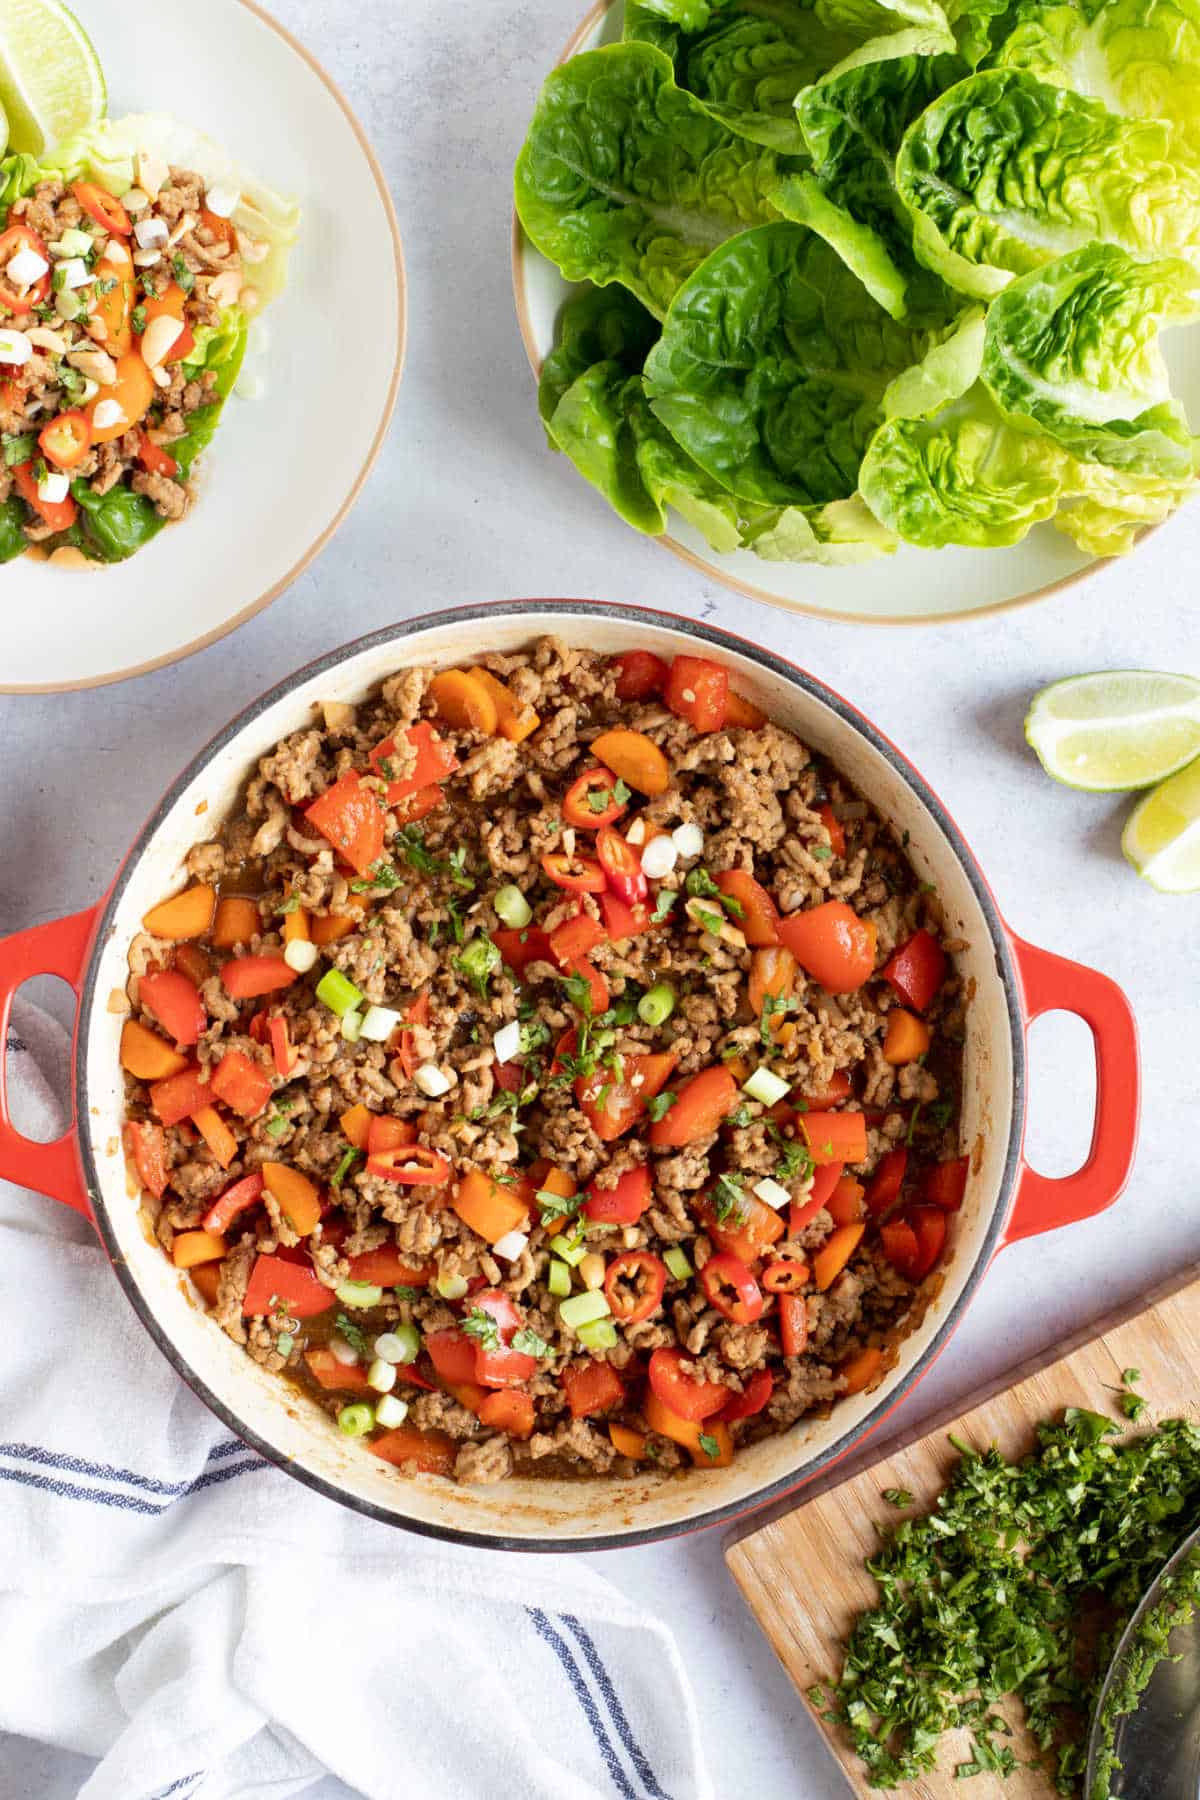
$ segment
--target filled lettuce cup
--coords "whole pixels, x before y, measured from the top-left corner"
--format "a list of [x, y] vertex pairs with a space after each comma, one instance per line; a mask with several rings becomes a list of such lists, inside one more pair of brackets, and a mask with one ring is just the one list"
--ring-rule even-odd
[[240, 375], [250, 324], [285, 286], [288, 255], [299, 230], [299, 208], [246, 175], [217, 144], [166, 116], [146, 114], [102, 123], [38, 159], [18, 152], [0, 161], [0, 563], [30, 551], [60, 563], [112, 564], [126, 559], [190, 510], [196, 467]]

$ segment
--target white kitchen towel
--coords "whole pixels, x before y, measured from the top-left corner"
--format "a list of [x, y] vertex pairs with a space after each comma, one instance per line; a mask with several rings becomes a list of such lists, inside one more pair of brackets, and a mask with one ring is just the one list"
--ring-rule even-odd
[[[142, 1330], [85, 1222], [62, 1206], [0, 1182], [0, 1286], [4, 1331], [0, 1390], [0, 1728], [99, 1759], [80, 1800], [285, 1800], [333, 1773], [371, 1800], [488, 1800], [503, 1793], [525, 1800], [710, 1800], [691, 1693], [672, 1634], [574, 1557], [506, 1556], [425, 1542], [329, 1503], [275, 1469], [230, 1435], [187, 1389]], [[16, 1111], [25, 1132], [43, 1138], [63, 1129], [50, 1071], [66, 1068], [66, 1036], [49, 1016], [26, 1005], [15, 1013], [7, 1050]]]

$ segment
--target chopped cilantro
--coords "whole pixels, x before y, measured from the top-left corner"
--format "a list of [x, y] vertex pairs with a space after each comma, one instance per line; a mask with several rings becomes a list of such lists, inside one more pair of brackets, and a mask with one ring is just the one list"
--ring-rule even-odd
[[422, 1293], [420, 1289], [407, 1285], [397, 1285], [393, 1290], [396, 1298], [402, 1301], [414, 1302], [422, 1299]]
[[182, 255], [178, 254], [173, 259], [172, 266], [176, 281], [179, 287], [185, 295], [190, 295], [195, 287], [195, 276]]
[[521, 1025], [519, 1054], [524, 1057], [528, 1057], [547, 1044], [550, 1038], [550, 1031], [544, 1022], [536, 1018]]
[[714, 1461], [718, 1460], [720, 1456], [720, 1447], [717, 1439], [709, 1434], [702, 1432], [698, 1435], [698, 1443], [700, 1447], [709, 1458]]
[[37, 448], [37, 440], [33, 434], [4, 434], [0, 440], [3, 450], [5, 467], [12, 468], [28, 462], [34, 458]]
[[336, 1326], [338, 1333], [362, 1358], [368, 1354], [368, 1341], [362, 1329], [343, 1312], [339, 1312], [336, 1317]]
[[142, 335], [145, 331], [148, 323], [146, 306], [143, 302], [134, 308], [131, 317], [132, 331], [137, 335]]
[[811, 844], [809, 848], [811, 855], [818, 860], [823, 861], [827, 861], [832, 859], [833, 852], [830, 846], [822, 844]]
[[541, 1225], [546, 1226], [558, 1219], [573, 1217], [580, 1209], [587, 1197], [586, 1191], [582, 1190], [569, 1197], [564, 1197], [547, 1190], [538, 1190], [535, 1195], [535, 1199], [541, 1211]]
[[359, 893], [378, 889], [387, 893], [401, 886], [401, 877], [391, 863], [381, 859], [371, 869], [367, 877], [355, 880], [350, 883], [350, 892]]
[[476, 1339], [485, 1351], [494, 1352], [503, 1348], [498, 1323], [491, 1314], [480, 1308], [473, 1308], [465, 1314], [462, 1323], [462, 1329], [465, 1334]]
[[883, 1498], [888, 1504], [901, 1509], [907, 1509], [913, 1505], [913, 1495], [906, 1489], [895, 1487], [883, 1490]]
[[721, 898], [721, 893], [706, 867], [701, 866], [693, 869], [686, 877], [685, 889], [690, 897], [710, 897]]
[[587, 979], [580, 975], [573, 974], [559, 978], [572, 1005], [578, 1010], [586, 1015], [591, 1015], [593, 1006], [591, 985]]
[[724, 1224], [731, 1219], [740, 1224], [745, 1216], [745, 1207], [743, 1194], [744, 1176], [727, 1170], [718, 1176], [712, 1192], [712, 1205], [718, 1224]]
[[905, 1142], [907, 1146], [912, 1146], [917, 1128], [923, 1109], [922, 1103], [918, 1103], [915, 1107], [906, 1133]]
[[771, 1028], [771, 1023], [774, 1018], [794, 1010], [795, 1003], [791, 996], [779, 996], [768, 993], [764, 995], [760, 1026], [760, 1038], [764, 1048], [772, 1048], [774, 1041], [774, 1035]]
[[429, 852], [425, 845], [424, 835], [415, 825], [403, 826], [397, 836], [396, 841], [410, 867], [420, 874], [431, 874], [436, 872], [438, 865], [437, 859]]
[[659, 891], [654, 909], [651, 915], [651, 923], [662, 923], [668, 918], [679, 899], [679, 890], [662, 887]]
[[719, 935], [724, 922], [721, 915], [703, 907], [697, 906], [691, 916], [699, 923], [704, 931], [713, 935]]
[[486, 934], [474, 937], [454, 962], [455, 968], [465, 975], [475, 988], [481, 999], [486, 999], [491, 975], [501, 962], [500, 952]]
[[550, 1358], [555, 1355], [551, 1345], [531, 1328], [523, 1327], [514, 1334], [510, 1344], [512, 1350], [540, 1359]]
[[744, 1129], [752, 1123], [754, 1116], [746, 1104], [742, 1103], [727, 1117], [725, 1124], [737, 1129]]
[[448, 859], [448, 873], [455, 886], [462, 888], [469, 889], [475, 886], [475, 878], [466, 870], [466, 849], [461, 847], [452, 851]]
[[658, 1123], [676, 1103], [677, 1095], [668, 1089], [648, 1098], [646, 1105], [646, 1112], [652, 1123]]
[[928, 1117], [937, 1129], [943, 1129], [949, 1124], [954, 1112], [954, 1103], [952, 1098], [943, 1098], [931, 1105], [928, 1109]]

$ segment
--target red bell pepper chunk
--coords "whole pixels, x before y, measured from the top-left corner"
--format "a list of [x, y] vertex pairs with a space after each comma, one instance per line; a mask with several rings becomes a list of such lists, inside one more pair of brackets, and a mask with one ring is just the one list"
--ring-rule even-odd
[[[26, 503], [54, 533], [69, 530], [76, 522], [78, 515], [78, 504], [71, 495], [61, 501], [44, 500], [40, 495], [33, 462], [29, 461], [13, 468], [12, 475], [19, 494]], [[0, 301], [4, 291], [3, 284], [0, 280]]]
[[877, 929], [874, 923], [861, 917], [842, 900], [830, 900], [782, 919], [778, 929], [780, 943], [794, 955], [801, 967], [832, 995], [857, 991], [874, 973]]
[[679, 1087], [675, 1104], [650, 1128], [649, 1141], [654, 1148], [681, 1148], [698, 1138], [713, 1133], [739, 1102], [738, 1087], [730, 1071], [721, 1064], [696, 1073]]
[[650, 1387], [662, 1404], [679, 1417], [699, 1421], [712, 1417], [723, 1409], [729, 1398], [729, 1390], [724, 1385], [703, 1380], [694, 1382], [680, 1366], [690, 1360], [681, 1349], [658, 1348], [651, 1354], [648, 1371]]
[[704, 733], [720, 729], [725, 722], [729, 690], [728, 670], [711, 660], [684, 655], [676, 657], [671, 666], [665, 693], [666, 704], [671, 711], [691, 724], [696, 731]]
[[947, 1236], [947, 1214], [937, 1206], [918, 1205], [910, 1209], [907, 1217], [917, 1238], [918, 1246], [918, 1260], [914, 1278], [921, 1281], [931, 1272], [941, 1256]]
[[276, 1073], [285, 1079], [289, 1076], [296, 1061], [296, 1053], [291, 1045], [287, 1020], [281, 1017], [273, 1017], [268, 1020], [268, 1030]]
[[493, 1429], [499, 1429], [516, 1438], [526, 1440], [532, 1435], [535, 1421], [534, 1402], [532, 1396], [526, 1393], [498, 1390], [488, 1394], [480, 1404], [478, 1415], [482, 1423]]
[[970, 1163], [969, 1156], [964, 1155], [932, 1166], [925, 1170], [921, 1191], [922, 1199], [948, 1212], [956, 1211], [961, 1207], [965, 1193]]
[[818, 813], [829, 837], [833, 857], [844, 858], [846, 854], [846, 837], [842, 822], [836, 817], [831, 806], [827, 804], [818, 807]]
[[604, 927], [587, 913], [580, 912], [573, 918], [564, 921], [550, 934], [548, 940], [551, 953], [560, 966], [566, 967], [578, 958], [587, 956], [590, 951], [607, 941], [607, 934]]
[[757, 1415], [764, 1410], [772, 1395], [775, 1378], [769, 1369], [759, 1369], [753, 1374], [740, 1394], [731, 1393], [730, 1398], [718, 1416], [726, 1423], [739, 1419]]
[[623, 1134], [645, 1113], [647, 1102], [664, 1088], [675, 1066], [676, 1058], [673, 1053], [652, 1053], [641, 1055], [627, 1055], [622, 1058], [623, 1076], [617, 1081], [609, 1069], [601, 1068], [589, 1076], [578, 1078], [575, 1085], [576, 1098], [596, 1133], [603, 1141], [612, 1141]]
[[374, 791], [365, 785], [358, 774], [352, 772], [343, 777], [305, 810], [305, 817], [333, 845], [339, 856], [353, 868], [359, 876], [366, 877], [381, 860], [384, 848], [385, 814]]
[[723, 1222], [718, 1218], [711, 1196], [705, 1196], [694, 1204], [707, 1232], [720, 1251], [726, 1252], [749, 1267], [774, 1243], [784, 1235], [784, 1222], [776, 1211], [751, 1192], [745, 1191], [740, 1194], [736, 1208], [727, 1213]]
[[582, 1209], [592, 1221], [625, 1224], [636, 1223], [651, 1203], [653, 1196], [652, 1178], [649, 1168], [642, 1166], [625, 1172], [614, 1187], [604, 1188], [592, 1186]]
[[882, 974], [903, 1002], [919, 1012], [926, 1011], [945, 979], [946, 957], [939, 943], [927, 930], [920, 929], [899, 948], [883, 967]]
[[886, 1222], [880, 1229], [880, 1238], [883, 1251], [896, 1270], [907, 1279], [914, 1279], [919, 1257], [919, 1247], [915, 1232], [907, 1220], [900, 1218]]
[[807, 1198], [799, 1204], [792, 1203], [789, 1214], [789, 1235], [794, 1235], [806, 1225], [825, 1206], [843, 1175], [845, 1166], [843, 1162], [834, 1162], [815, 1168], [813, 1186]]
[[147, 473], [160, 475], [172, 480], [178, 474], [179, 466], [176, 460], [161, 446], [153, 442], [145, 431], [140, 431], [137, 457], [142, 467]]
[[434, 1266], [414, 1266], [404, 1258], [394, 1246], [384, 1245], [349, 1259], [351, 1280], [385, 1287], [402, 1286], [421, 1288], [428, 1286], [435, 1272]]
[[529, 963], [536, 960], [550, 963], [554, 960], [548, 935], [538, 927], [528, 927], [521, 929], [499, 929], [491, 934], [491, 940], [499, 951], [504, 962], [519, 976]]
[[907, 1168], [908, 1150], [902, 1147], [886, 1153], [881, 1159], [866, 1193], [866, 1206], [873, 1215], [880, 1215], [893, 1205], [901, 1192]]
[[152, 1107], [164, 1127], [176, 1125], [189, 1118], [196, 1112], [213, 1103], [214, 1096], [212, 1088], [203, 1080], [198, 1066], [192, 1066], [151, 1085], [149, 1090]]
[[733, 869], [719, 873], [714, 880], [722, 895], [734, 902], [733, 922], [744, 934], [750, 947], [774, 947], [780, 943], [778, 931], [780, 915], [770, 894], [745, 870]]
[[794, 1356], [802, 1354], [807, 1345], [808, 1331], [807, 1307], [804, 1298], [797, 1294], [780, 1294], [777, 1300], [779, 1314], [780, 1338], [783, 1355]]
[[266, 1316], [278, 1310], [301, 1319], [318, 1315], [336, 1305], [335, 1294], [323, 1285], [308, 1266], [289, 1262], [276, 1255], [264, 1254], [257, 1257], [244, 1297], [242, 1311], [244, 1317]]
[[370, 754], [369, 760], [374, 771], [388, 783], [386, 798], [389, 806], [395, 806], [416, 796], [419, 791], [435, 786], [461, 766], [451, 747], [437, 732], [430, 721], [422, 721], [407, 729], [405, 735], [417, 758], [409, 774], [399, 780], [394, 777], [389, 761], [396, 756], [396, 741], [394, 736], [387, 736]]
[[607, 940], [616, 943], [643, 933], [652, 927], [649, 908], [643, 903], [629, 905], [612, 892], [607, 891], [598, 897], [603, 916]]
[[406, 1423], [371, 1441], [368, 1446], [371, 1452], [394, 1466], [413, 1465], [420, 1472], [448, 1477], [453, 1470], [456, 1456], [456, 1444], [447, 1434], [439, 1431], [423, 1431]]
[[264, 1181], [261, 1171], [257, 1170], [232, 1184], [218, 1197], [202, 1221], [203, 1229], [216, 1235], [223, 1235], [239, 1215], [259, 1201], [264, 1190]]
[[265, 1071], [242, 1051], [229, 1050], [211, 1076], [212, 1093], [243, 1118], [249, 1120], [259, 1116], [272, 1094], [272, 1083]]
[[476, 1354], [476, 1342], [458, 1329], [450, 1328], [426, 1334], [424, 1341], [425, 1348], [439, 1377], [445, 1382], [454, 1384], [475, 1382]]
[[642, 700], [663, 692], [669, 677], [670, 671], [668, 664], [656, 655], [645, 650], [633, 650], [613, 657], [613, 667], [616, 674], [615, 696], [622, 701]]
[[222, 985], [231, 998], [238, 1000], [256, 998], [289, 986], [299, 978], [281, 956], [261, 955], [248, 955], [231, 959], [223, 964], [220, 973]]
[[128, 1121], [124, 1129], [126, 1150], [133, 1158], [141, 1185], [157, 1198], [161, 1198], [169, 1182], [165, 1134], [160, 1127], [148, 1122]]
[[596, 844], [598, 859], [607, 879], [608, 888], [630, 908], [646, 899], [648, 892], [648, 882], [637, 853], [621, 834], [610, 826], [603, 826], [597, 833]]
[[562, 1370], [562, 1384], [573, 1419], [591, 1416], [623, 1403], [625, 1396], [624, 1386], [616, 1371], [607, 1363], [594, 1359], [584, 1364], [569, 1364]]
[[586, 982], [588, 990], [588, 1004], [586, 1010], [591, 1017], [597, 1017], [608, 1009], [610, 1002], [610, 991], [604, 976], [586, 956], [577, 956], [566, 965], [566, 975], [581, 979]]
[[[396, 1054], [406, 1079], [412, 1080], [423, 1059], [416, 1049], [413, 1031], [401, 1029]], [[412, 1001], [406, 1012], [404, 1022], [406, 1026], [428, 1027], [430, 1016], [430, 994], [425, 990]], [[368, 1144], [371, 1150], [397, 1147], [393, 1144], [381, 1144]]]
[[844, 1070], [835, 1070], [828, 1083], [823, 1089], [805, 1092], [802, 1097], [805, 1109], [809, 1112], [820, 1112], [829, 1110], [849, 1098], [852, 1092], [852, 1084], [848, 1072]]

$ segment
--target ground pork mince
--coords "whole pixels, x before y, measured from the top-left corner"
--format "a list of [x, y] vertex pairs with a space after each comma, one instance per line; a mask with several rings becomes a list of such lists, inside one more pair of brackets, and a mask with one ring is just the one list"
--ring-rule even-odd
[[189, 886], [150, 911], [132, 948], [122, 1040], [129, 1160], [161, 1247], [194, 1281], [217, 1326], [399, 1470], [485, 1484], [516, 1476], [709, 1467], [882, 1379], [952, 1231], [970, 1173], [958, 1146], [964, 998], [936, 892], [918, 880], [897, 833], [827, 761], [732, 690], [723, 665], [708, 658], [603, 657], [549, 639], [454, 670], [404, 669], [359, 705], [325, 704], [257, 765], [236, 816], [188, 857]]

